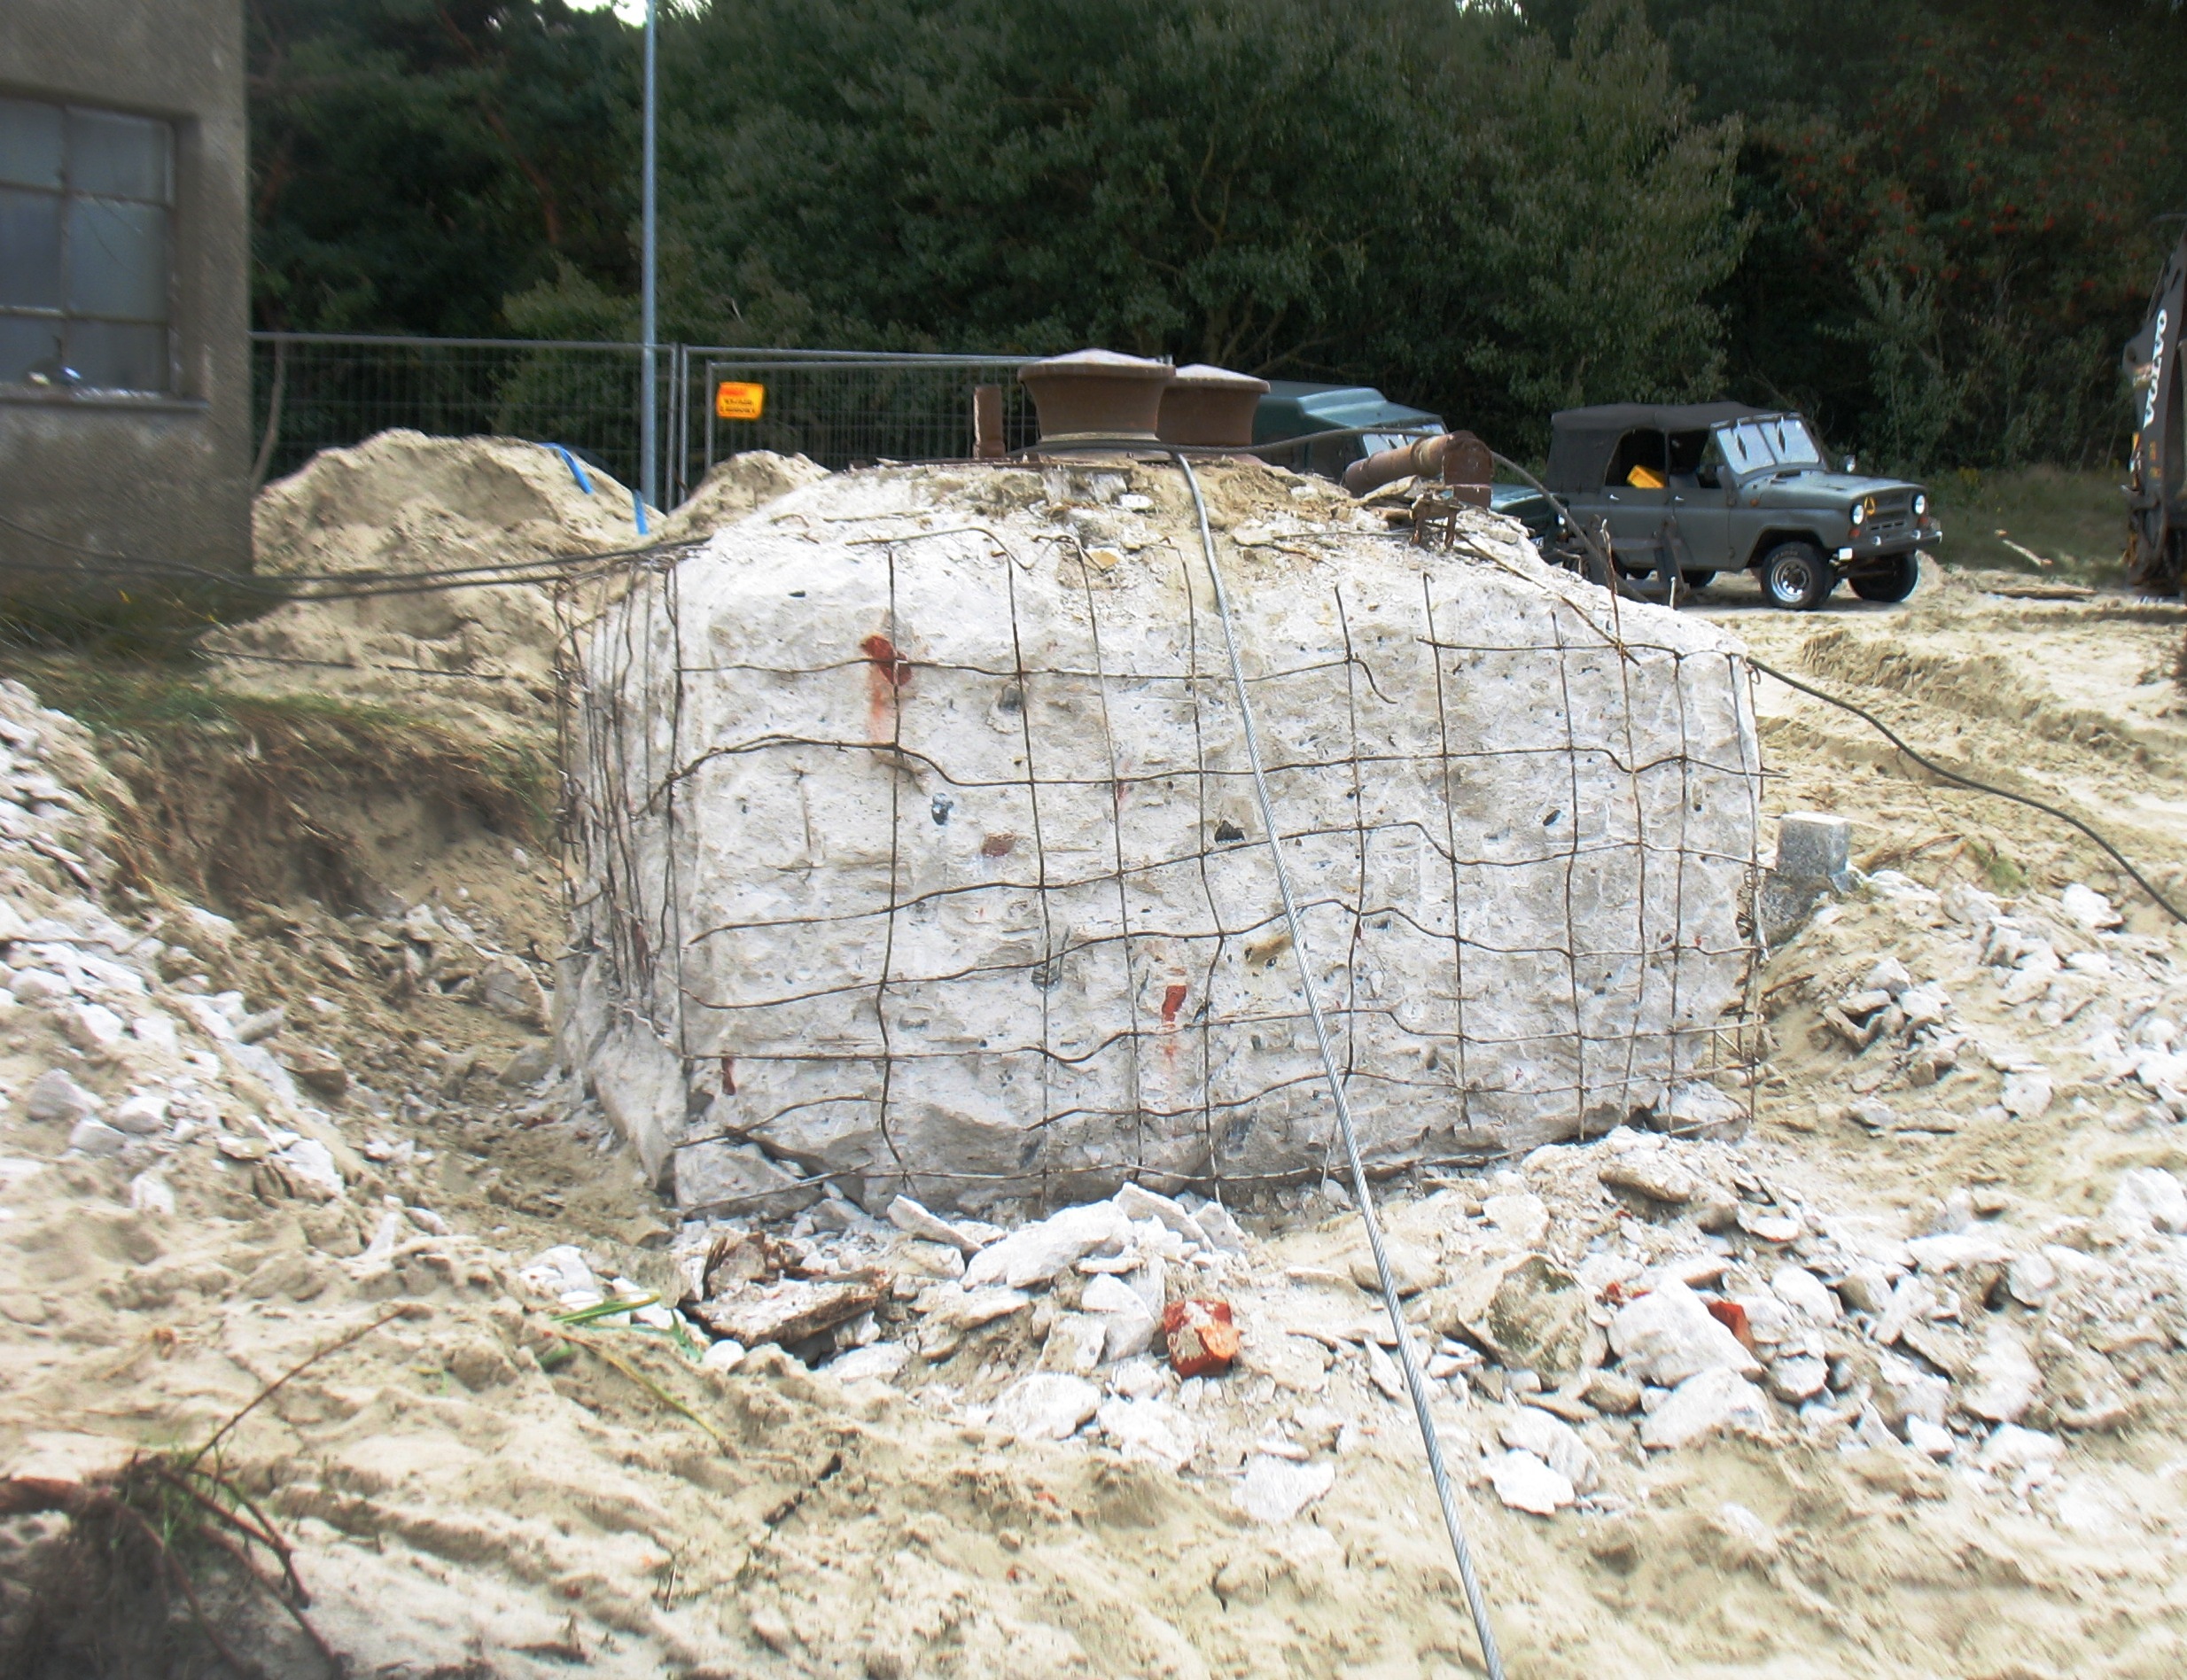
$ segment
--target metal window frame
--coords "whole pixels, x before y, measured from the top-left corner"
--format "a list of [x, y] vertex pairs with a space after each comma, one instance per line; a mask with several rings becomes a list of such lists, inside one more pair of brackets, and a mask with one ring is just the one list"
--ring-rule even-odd
[[[179, 308], [175, 224], [179, 217], [178, 126], [174, 118], [42, 95], [9, 92], [8, 98], [58, 111], [62, 115], [61, 182], [58, 190], [11, 183], [12, 190], [48, 194], [60, 204], [58, 261], [63, 302], [53, 309], [0, 304], [0, 317], [49, 322], [58, 327], [66, 356], [69, 323], [82, 322], [161, 329], [165, 341], [166, 380], [157, 388], [71, 384], [62, 389], [90, 399], [139, 398], [172, 401], [182, 396], [177, 337]], [[164, 315], [157, 320], [73, 310], [66, 300], [73, 233], [69, 206], [80, 201], [154, 206], [167, 216], [164, 259]], [[74, 183], [74, 151], [66, 119], [72, 113], [121, 118], [156, 125], [164, 136], [164, 198], [151, 199], [78, 191]], [[46, 395], [44, 389], [23, 381], [0, 380], [0, 393]]]

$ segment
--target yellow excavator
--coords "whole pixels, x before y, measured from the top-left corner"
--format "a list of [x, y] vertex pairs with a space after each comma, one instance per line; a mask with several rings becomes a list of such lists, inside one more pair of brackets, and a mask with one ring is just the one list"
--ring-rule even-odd
[[2187, 363], [2183, 362], [2180, 339], [2187, 315], [2187, 235], [2183, 235], [2160, 276], [2145, 321], [2125, 351], [2123, 367], [2134, 387], [2135, 426], [2129, 485], [2129, 539], [2126, 556], [2129, 584], [2151, 595], [2178, 595], [2187, 571]]

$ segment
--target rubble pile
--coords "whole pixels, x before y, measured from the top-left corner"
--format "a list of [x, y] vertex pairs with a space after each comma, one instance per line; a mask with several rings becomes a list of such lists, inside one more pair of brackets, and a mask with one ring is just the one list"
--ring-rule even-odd
[[[2011, 904], [1963, 882], [1937, 892], [1894, 870], [1866, 876], [1867, 897], [1887, 915], [1890, 952], [1802, 966], [1774, 984], [1813, 1007], [1831, 1038], [1861, 1064], [1851, 1078], [1851, 1117], [1872, 1130], [1956, 1130], [1971, 1116], [2033, 1120], [2046, 1115], [2069, 1085], [2082, 1091], [2074, 1101], [2085, 1108], [2095, 1093], [2138, 1093], [2145, 1119], [2160, 1124], [2187, 1120], [2187, 984], [2163, 938], [2128, 931], [2111, 900], [2082, 883], [2070, 883], [2055, 898], [2031, 895]], [[1826, 910], [1818, 922], [1826, 931], [1840, 917]], [[2050, 1042], [2041, 1054], [2031, 1045], [2036, 1034]], [[1984, 1102], [1964, 1100], [1979, 1088]], [[1880, 1093], [1904, 1091], [1895, 1102]]]
[[[1898, 1455], [1902, 1476], [1936, 1462], [2023, 1503], [2056, 1469], [2073, 1435], [2119, 1428], [2187, 1339], [2180, 1282], [2187, 1256], [2187, 1189], [2160, 1168], [2128, 1171], [2100, 1217], [2020, 1224], [2012, 1197], [1962, 1187], [1913, 1230], [1835, 1210], [1754, 1163], [1735, 1138], [1694, 1139], [1622, 1128], [1595, 1143], [1545, 1147], [1488, 1179], [1390, 1201], [1391, 1256], [1450, 1438], [1507, 1505], [1531, 1512], [1625, 1509], [1636, 1465], [1725, 1435]], [[847, 1382], [883, 1382], [955, 1419], [1025, 1439], [1098, 1445], [1197, 1476], [1229, 1476], [1247, 1509], [1286, 1520], [1327, 1487], [1330, 1461], [1370, 1436], [1400, 1442], [1410, 1424], [1375, 1277], [1342, 1189], [1327, 1186], [1269, 1200], [1243, 1224], [1218, 1202], [1160, 1196], [1138, 1186], [1009, 1231], [895, 1199], [884, 1225], [837, 1194], [799, 1217], [788, 1235], [693, 1221], [677, 1244], [692, 1329], [718, 1337], [705, 1361], [731, 1369], [754, 1344], [777, 1342]], [[2160, 968], [2160, 944], [2105, 929], [2109, 912], [2085, 889], [2012, 907], [1969, 891], [1943, 903], [1901, 877], [1869, 885], [1880, 902], [1930, 910], [1992, 958], [2030, 948], [2029, 928], [2071, 917], [2082, 940]], [[1825, 1018], [1863, 1049], [1894, 1043], [1900, 1076], [1931, 1090], [1953, 1067], [1934, 1030], [1953, 1012], [1894, 959], [1877, 963]], [[1218, 1308], [1237, 1350], [1210, 1363], [1179, 1324]], [[2113, 1077], [2164, 1080], [2166, 1051], [2121, 1060]]]

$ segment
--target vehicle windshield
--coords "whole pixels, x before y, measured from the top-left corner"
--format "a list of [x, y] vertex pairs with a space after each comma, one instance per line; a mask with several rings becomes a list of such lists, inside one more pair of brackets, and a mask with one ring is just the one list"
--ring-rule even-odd
[[1742, 474], [1775, 468], [1797, 468], [1820, 465], [1823, 457], [1803, 420], [1798, 416], [1789, 415], [1741, 421], [1718, 429], [1716, 434], [1726, 460], [1736, 472]]

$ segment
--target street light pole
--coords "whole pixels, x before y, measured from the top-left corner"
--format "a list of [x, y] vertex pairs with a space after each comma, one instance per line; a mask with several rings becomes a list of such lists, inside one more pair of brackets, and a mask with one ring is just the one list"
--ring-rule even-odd
[[642, 210], [642, 391], [640, 494], [648, 505], [659, 507], [657, 358], [657, 212], [656, 172], [658, 0], [647, 0], [643, 54], [643, 113]]

